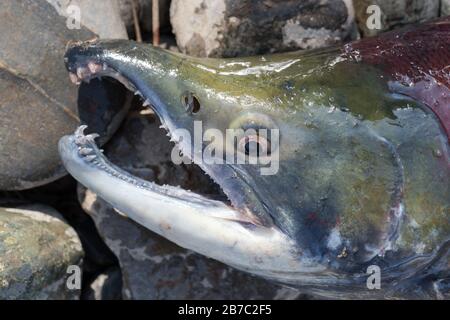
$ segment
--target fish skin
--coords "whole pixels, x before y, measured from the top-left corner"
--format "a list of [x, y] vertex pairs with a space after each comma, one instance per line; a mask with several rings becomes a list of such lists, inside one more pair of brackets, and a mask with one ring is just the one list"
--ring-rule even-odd
[[367, 38], [344, 46], [343, 51], [348, 58], [360, 60], [364, 63], [376, 66], [384, 71], [393, 86], [391, 90], [407, 95], [425, 104], [437, 115], [450, 140], [450, 16], [417, 26], [410, 26], [400, 32], [396, 31], [384, 33], [375, 38]]
[[[274, 126], [280, 130], [280, 170], [275, 176], [261, 176], [257, 167], [242, 165], [200, 165], [204, 170], [220, 184], [235, 208], [252, 214], [262, 226], [276, 226], [296, 242], [300, 251], [331, 270], [345, 277], [361, 270], [373, 263], [383, 266], [387, 282], [406, 277], [420, 279], [420, 271], [438, 266], [434, 273], [448, 277], [448, 242], [450, 235], [450, 157], [448, 133], [448, 60], [449, 54], [448, 17], [405, 31], [397, 31], [385, 35], [387, 41], [372, 38], [337, 48], [234, 59], [201, 59], [179, 55], [145, 45], [122, 41], [100, 41], [73, 46], [66, 54], [68, 71], [74, 72], [78, 66], [91, 60], [108, 64], [132, 83], [151, 102], [162, 121], [170, 129], [185, 128], [192, 132], [194, 120], [202, 120], [205, 126], [222, 130], [244, 126], [251, 122], [268, 127]], [[189, 116], [181, 105], [181, 97], [186, 91], [195, 93], [202, 105], [200, 113]], [[433, 58], [427, 61], [414, 53], [415, 38], [420, 42], [421, 55], [431, 50]], [[440, 83], [444, 94], [426, 88], [428, 83]], [[442, 35], [437, 38], [429, 36], [430, 29]], [[407, 61], [400, 61], [397, 56], [407, 56]], [[408, 88], [402, 83], [409, 78]]]

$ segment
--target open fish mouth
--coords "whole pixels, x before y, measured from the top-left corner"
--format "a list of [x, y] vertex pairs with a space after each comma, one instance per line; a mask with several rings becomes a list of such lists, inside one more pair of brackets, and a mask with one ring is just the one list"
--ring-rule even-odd
[[[200, 253], [242, 270], [280, 281], [280, 273], [288, 284], [298, 277], [298, 272], [307, 273], [323, 272], [324, 268], [306, 257], [299, 259], [302, 255], [293, 241], [272, 223], [262, 221], [250, 211], [236, 208], [233, 204], [233, 197], [226, 193], [231, 200], [231, 204], [204, 196], [175, 186], [161, 185], [138, 178], [118, 167], [109, 161], [95, 143], [96, 134], [85, 134], [86, 126], [82, 125], [71, 135], [60, 138], [59, 151], [63, 163], [68, 172], [83, 185], [90, 189], [112, 205], [115, 209], [156, 233], [172, 241], [180, 246]], [[144, 106], [148, 106], [156, 113], [171, 139], [181, 151], [188, 149], [175, 133], [175, 126], [166, 115], [157, 96], [145, 89], [139, 88], [139, 84], [124, 76], [121, 72], [105, 63], [82, 57], [78, 60], [72, 61], [66, 58], [70, 79], [76, 84], [89, 81], [94, 78], [110, 77], [119, 81], [127, 88], [142, 98]], [[223, 182], [218, 174], [212, 178], [220, 187]], [[317, 282], [324, 281], [318, 276]], [[186, 151], [185, 156], [192, 156]]]
[[[115, 209], [156, 233], [185, 248], [196, 251], [242, 270], [279, 280], [278, 273], [285, 272], [294, 278], [299, 269], [306, 271], [310, 268], [296, 259], [299, 255], [292, 240], [275, 227], [266, 227], [256, 224], [230, 205], [175, 186], [161, 185], [135, 177], [110, 162], [95, 143], [96, 134], [84, 134], [85, 126], [80, 126], [73, 135], [63, 137], [59, 143], [59, 150], [64, 166], [73, 177], [111, 204]], [[311, 271], [320, 271], [313, 267]]]
[[[429, 194], [437, 201], [406, 204], [411, 195], [424, 193], [422, 186], [432, 175], [414, 173], [420, 171], [432, 173], [443, 169], [441, 157], [426, 153], [430, 144], [447, 151], [441, 140], [441, 129], [434, 118], [424, 115], [420, 104], [407, 97], [390, 94], [378, 69], [349, 61], [327, 64], [338, 53], [334, 50], [317, 55], [283, 58], [274, 55], [272, 62], [261, 58], [228, 62], [190, 58], [131, 41], [100, 41], [77, 44], [68, 49], [64, 60], [72, 81], [77, 84], [95, 78], [110, 77], [116, 79], [142, 99], [143, 105], [152, 109], [178, 149], [218, 185], [230, 201], [226, 203], [176, 186], [162, 185], [135, 177], [111, 163], [96, 146], [95, 135], [84, 133], [86, 127], [82, 126], [73, 134], [62, 138], [59, 143], [59, 150], [63, 164], [72, 176], [119, 211], [150, 230], [181, 246], [245, 271], [283, 283], [313, 290], [366, 292], [366, 274], [364, 268], [378, 258], [387, 264], [384, 280], [391, 282], [406, 273], [411, 274], [430, 261], [435, 252], [432, 245], [426, 254], [417, 246], [399, 242], [407, 214], [422, 217], [422, 212], [439, 212], [448, 202], [444, 171], [436, 183], [441, 186]], [[184, 139], [178, 128], [195, 133], [195, 122], [200, 118], [208, 128], [245, 128], [250, 124], [265, 128], [279, 127], [282, 142], [279, 146], [279, 173], [275, 176], [261, 176], [257, 166], [226, 163], [220, 164], [205, 163], [192, 147], [192, 141]], [[290, 97], [293, 104], [300, 104], [295, 119], [291, 110], [273, 108], [273, 97]], [[197, 93], [203, 110], [195, 114], [183, 102], [184, 92]], [[336, 109], [333, 97], [353, 97], [355, 86], [364, 89], [348, 102], [345, 110]], [[295, 85], [308, 87], [312, 94], [296, 96]], [[291, 82], [290, 72], [307, 77], [298, 83]], [[375, 106], [365, 104], [366, 95], [382, 102]], [[405, 256], [397, 259], [396, 245], [405, 246]], [[359, 117], [366, 107], [376, 110]], [[339, 72], [344, 68], [354, 68], [355, 72]], [[414, 124], [427, 130], [410, 130]], [[392, 252], [393, 258], [384, 258], [387, 251]], [[275, 75], [274, 83], [266, 79]], [[261, 81], [259, 71], [267, 81]]]
[[[224, 190], [231, 203], [213, 200], [201, 195], [182, 189], [183, 188], [168, 185], [158, 186], [152, 182], [144, 181], [120, 169], [109, 162], [103, 154], [97, 147], [94, 140], [98, 136], [96, 133], [85, 135], [84, 132], [88, 127], [81, 125], [74, 134], [74, 140], [81, 157], [88, 163], [96, 165], [101, 165], [101, 168], [111, 171], [113, 168], [122, 172], [115, 177], [121, 178], [137, 186], [149, 188], [156, 192], [170, 196], [173, 196], [179, 193], [177, 197], [186, 199], [193, 203], [201, 204], [211, 212], [214, 212], [216, 208], [220, 208], [218, 211], [212, 214], [225, 218], [246, 224], [260, 225], [266, 227], [273, 227], [273, 222], [267, 219], [263, 221], [260, 217], [253, 215], [248, 208], [242, 209], [232, 205], [237, 203], [238, 200], [233, 199], [233, 195]], [[162, 101], [150, 91], [144, 92], [145, 89], [141, 91], [136, 84], [114, 68], [103, 62], [88, 59], [69, 64], [69, 77], [74, 84], [78, 85], [82, 82], [89, 83], [92, 79], [96, 78], [100, 79], [105, 77], [112, 78], [117, 80], [142, 100], [142, 105], [151, 109], [158, 117], [161, 123], [160, 128], [165, 129], [171, 142], [175, 143], [175, 147], [180, 150], [181, 154], [197, 165], [203, 170], [205, 174], [212, 178], [219, 187], [223, 188], [223, 181], [219, 175], [209, 171], [208, 166], [201, 162], [197, 162], [189, 145], [191, 142], [183, 139], [178, 135], [176, 126], [167, 115]], [[84, 142], [90, 145], [85, 145], [79, 142]]]

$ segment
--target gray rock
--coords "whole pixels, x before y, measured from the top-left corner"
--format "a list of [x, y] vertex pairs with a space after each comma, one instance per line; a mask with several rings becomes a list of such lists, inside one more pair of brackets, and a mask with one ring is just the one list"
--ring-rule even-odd
[[[100, 38], [111, 39], [126, 39], [128, 38], [124, 22], [123, 22], [119, 5], [118, 0], [50, 0], [46, 0], [55, 7], [59, 14], [68, 17], [76, 11], [73, 10], [79, 10], [81, 24], [96, 33]], [[103, 18], [107, 16], [107, 20]]]
[[[79, 89], [71, 83], [63, 61], [66, 46], [69, 41], [93, 39], [96, 35], [81, 24], [79, 29], [68, 29], [67, 18], [60, 15], [54, 7], [45, 0], [23, 0], [19, 1], [0, 1], [0, 33], [6, 35], [0, 42], [0, 190], [21, 190], [31, 188], [51, 182], [67, 173], [62, 166], [57, 149], [58, 140], [64, 135], [73, 132], [80, 122], [87, 122], [91, 129], [97, 130], [106, 138], [113, 133], [124, 116], [122, 109], [126, 109], [126, 91], [122, 86], [109, 81], [92, 81], [90, 85], [84, 84]], [[97, 21], [101, 21], [106, 26], [110, 25], [109, 20], [105, 20], [102, 12], [98, 12]]]
[[[101, 236], [118, 258], [123, 278], [123, 298], [128, 299], [292, 299], [302, 297], [298, 291], [280, 286], [233, 269], [218, 262], [179, 247], [155, 234], [115, 211], [110, 205], [90, 191], [80, 185], [79, 196], [83, 209], [91, 215]], [[151, 180], [161, 184], [165, 183], [181, 186], [204, 194], [208, 193], [220, 198], [220, 190], [195, 166], [178, 166], [171, 163], [170, 156], [172, 146], [165, 135], [165, 131], [159, 128], [160, 123], [153, 114], [141, 115], [137, 112], [130, 115], [118, 133], [105, 147], [105, 153], [111, 161], [126, 170], [145, 179]]]
[[81, 268], [83, 253], [80, 241], [74, 230], [62, 220], [61, 216], [54, 210], [48, 207], [38, 205], [15, 208], [0, 208], [0, 299], [79, 299], [80, 290], [67, 288], [66, 282], [71, 273], [67, 273], [68, 266], [75, 266]]
[[441, 0], [441, 11], [440, 15], [442, 16], [446, 16], [450, 15], [450, 0]]
[[[421, 0], [353, 0], [355, 9], [356, 19], [360, 30], [363, 36], [372, 36], [382, 32], [413, 23], [426, 21], [439, 16], [440, 0], [429, 0], [425, 1]], [[375, 5], [380, 8], [381, 15], [380, 28], [373, 28], [375, 25], [371, 23], [367, 24], [368, 18], [373, 17], [373, 12], [368, 13], [367, 11], [369, 6]]]
[[171, 4], [171, 22], [180, 50], [191, 55], [202, 56], [219, 56], [228, 57], [259, 54], [299, 49], [309, 49], [327, 46], [356, 37], [353, 7], [351, 0], [267, 0], [263, 1], [241, 0], [219, 0], [215, 1], [195, 0], [191, 1], [173, 0]]

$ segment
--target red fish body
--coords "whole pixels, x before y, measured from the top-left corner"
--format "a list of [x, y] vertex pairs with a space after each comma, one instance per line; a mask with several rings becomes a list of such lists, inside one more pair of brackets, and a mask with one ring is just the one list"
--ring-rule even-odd
[[373, 65], [386, 73], [392, 91], [407, 95], [416, 100], [420, 101], [431, 109], [439, 119], [449, 139], [450, 139], [450, 16], [442, 19], [415, 27], [387, 33], [375, 38], [369, 38], [346, 45], [343, 51], [351, 58]]

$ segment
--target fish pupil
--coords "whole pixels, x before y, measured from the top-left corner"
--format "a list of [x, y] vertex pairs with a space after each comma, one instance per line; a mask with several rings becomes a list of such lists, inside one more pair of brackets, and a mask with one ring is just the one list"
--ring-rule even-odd
[[253, 136], [249, 137], [245, 137], [244, 148], [244, 152], [246, 155], [250, 155], [253, 150], [256, 150], [256, 156], [259, 157], [263, 155], [269, 155], [271, 150], [270, 149], [270, 142], [264, 138], [263, 138], [259, 136]]

